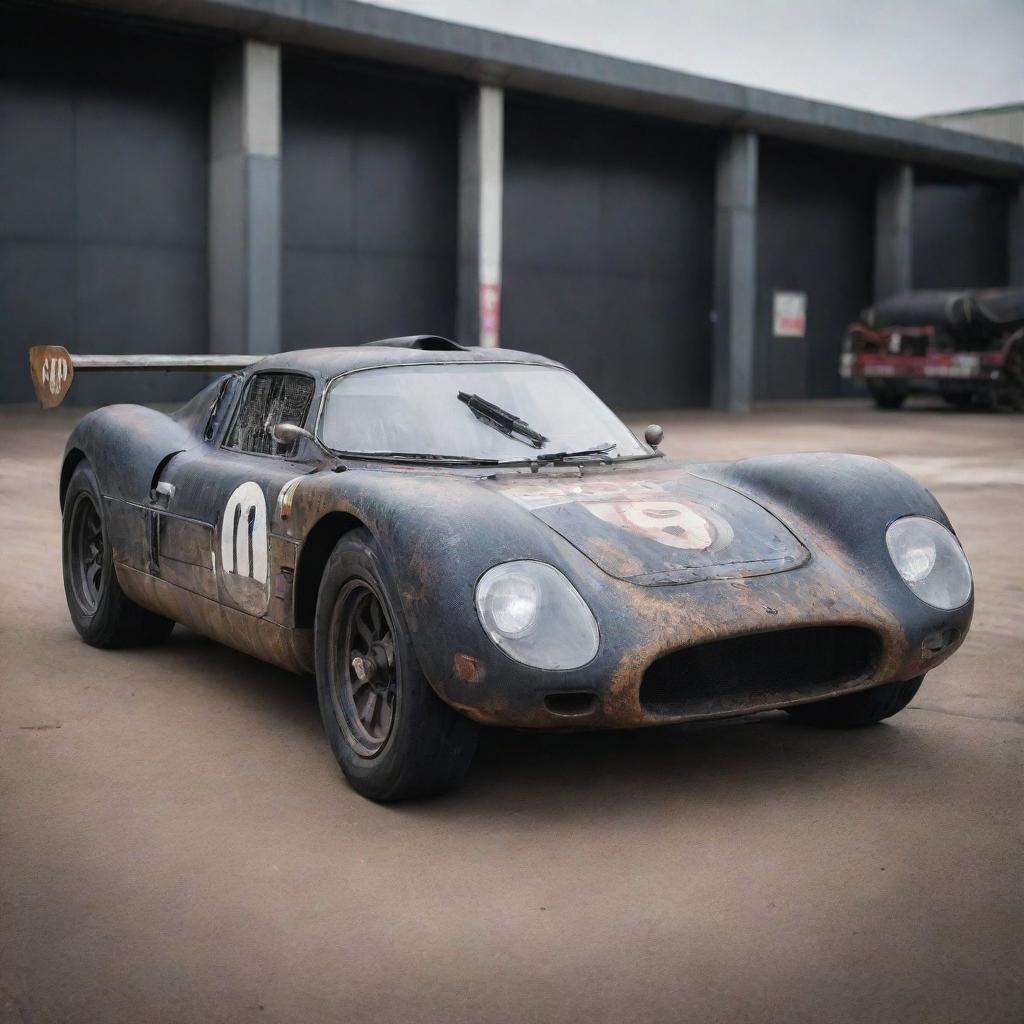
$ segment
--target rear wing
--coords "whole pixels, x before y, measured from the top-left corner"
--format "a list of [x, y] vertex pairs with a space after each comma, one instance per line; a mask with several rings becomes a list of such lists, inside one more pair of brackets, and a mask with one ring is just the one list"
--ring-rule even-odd
[[29, 349], [29, 360], [32, 382], [42, 409], [52, 409], [59, 405], [67, 395], [76, 372], [109, 371], [174, 371], [218, 373], [244, 368], [259, 360], [262, 356], [205, 354], [187, 355], [82, 355], [69, 353], [65, 348], [58, 346], [36, 346]]

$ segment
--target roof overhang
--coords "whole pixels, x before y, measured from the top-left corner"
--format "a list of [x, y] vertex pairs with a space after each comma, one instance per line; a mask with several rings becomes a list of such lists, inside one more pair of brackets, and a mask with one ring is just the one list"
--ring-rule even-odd
[[768, 135], [892, 159], [932, 164], [988, 176], [1024, 179], [1024, 147], [912, 120], [902, 119], [725, 82], [349, 0], [72, 0], [78, 4], [222, 29], [269, 41], [327, 50], [372, 60], [396, 63], [515, 89], [722, 128], [748, 129]]

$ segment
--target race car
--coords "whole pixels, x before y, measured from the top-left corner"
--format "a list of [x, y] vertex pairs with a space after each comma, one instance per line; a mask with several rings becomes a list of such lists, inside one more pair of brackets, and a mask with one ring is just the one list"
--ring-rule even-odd
[[946, 516], [931, 494], [901, 470], [869, 457], [824, 453], [752, 458], [731, 463], [670, 460], [660, 452], [661, 430], [652, 424], [639, 439], [569, 370], [548, 358], [504, 349], [467, 348], [433, 335], [266, 356], [76, 356], [57, 346], [31, 350], [32, 377], [43, 406], [58, 405], [78, 372], [140, 368], [218, 371], [222, 374], [174, 414], [130, 404], [101, 408], [82, 417], [68, 439], [60, 474], [64, 580], [72, 622], [86, 642], [102, 648], [164, 641], [177, 623], [295, 673], [314, 673], [325, 734], [344, 774], [358, 792], [379, 802], [435, 794], [455, 786], [469, 769], [480, 724], [546, 729], [654, 726], [783, 709], [803, 723], [855, 727], [880, 721], [908, 705], [926, 674], [962, 644], [973, 614], [973, 585], [969, 564]]

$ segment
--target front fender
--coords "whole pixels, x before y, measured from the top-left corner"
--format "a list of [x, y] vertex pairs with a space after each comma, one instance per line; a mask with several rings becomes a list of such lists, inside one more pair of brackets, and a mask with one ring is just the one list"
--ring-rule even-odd
[[[537, 671], [515, 662], [497, 648], [484, 633], [475, 610], [475, 589], [478, 579], [491, 565], [524, 558], [551, 563], [566, 575], [592, 608], [601, 608], [601, 596], [609, 578], [574, 547], [524, 509], [473, 477], [395, 470], [351, 470], [342, 474], [319, 473], [303, 479], [293, 491], [291, 513], [281, 526], [301, 544], [323, 517], [338, 512], [361, 521], [374, 537], [389, 564], [414, 647], [424, 673], [440, 696], [451, 704], [466, 707], [466, 687], [491, 693], [486, 702], [499, 701], [501, 687], [533, 686]], [[617, 645], [607, 645], [594, 661], [607, 657], [606, 671], [611, 675], [618, 660]]]
[[876, 594], [887, 608], [893, 609], [909, 636], [933, 630], [937, 614], [963, 639], [973, 615], [974, 594], [962, 608], [938, 613], [909, 590], [891, 562], [885, 540], [886, 530], [894, 520], [910, 515], [927, 516], [953, 531], [949, 519], [931, 492], [908, 474], [883, 460], [865, 456], [833, 453], [804, 453], [753, 458], [732, 463], [694, 467], [694, 472], [739, 490], [771, 511], [801, 538], [812, 551], [812, 560], [834, 562], [853, 580], [860, 580], [865, 589]]
[[860, 539], [873, 529], [880, 516], [889, 520], [911, 514], [926, 515], [949, 527], [949, 521], [935, 497], [911, 476], [890, 463], [868, 456], [834, 453], [799, 453], [745, 459], [733, 463], [692, 467], [695, 474], [718, 481], [805, 519], [818, 523], [832, 532]]

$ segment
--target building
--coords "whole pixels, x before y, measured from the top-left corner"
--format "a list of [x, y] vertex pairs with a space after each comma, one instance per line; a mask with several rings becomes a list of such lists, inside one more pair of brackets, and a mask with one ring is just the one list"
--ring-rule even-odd
[[[565, 361], [620, 409], [710, 405], [742, 411], [754, 400], [839, 395], [837, 359], [845, 324], [873, 297], [912, 287], [1024, 284], [1023, 147], [930, 124], [879, 116], [343, 0], [97, 0], [65, 5], [7, 0], [0, 22], [0, 401], [31, 401], [24, 351], [32, 344], [59, 343], [79, 352], [249, 352], [350, 343], [397, 334], [430, 332], [538, 351]], [[195, 383], [151, 376], [81, 380], [75, 395], [83, 403], [180, 397]]]
[[1012, 142], [1019, 146], [1024, 146], [1024, 102], [984, 108], [979, 108], [933, 115], [923, 118], [925, 122], [990, 138]]

